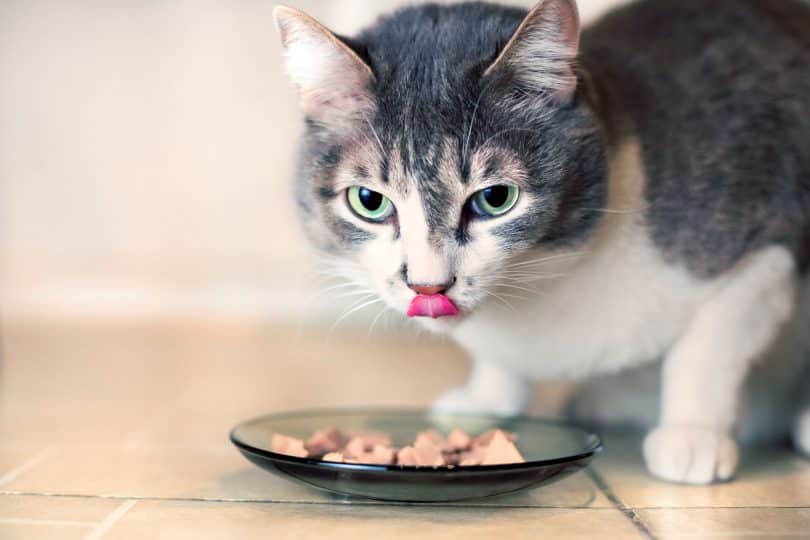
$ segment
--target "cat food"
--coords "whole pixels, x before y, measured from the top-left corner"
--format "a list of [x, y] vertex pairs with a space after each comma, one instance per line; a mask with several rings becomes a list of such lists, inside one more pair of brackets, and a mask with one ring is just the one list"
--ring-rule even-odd
[[393, 446], [391, 437], [386, 433], [350, 431], [344, 433], [334, 427], [317, 432], [305, 441], [281, 434], [273, 434], [270, 446], [274, 452], [299, 457], [309, 457], [331, 462], [362, 464], [395, 465], [439, 468], [445, 467], [510, 464], [526, 462], [515, 445], [517, 437], [514, 433], [493, 429], [474, 437], [459, 429], [455, 429], [446, 437], [434, 429], [418, 433], [412, 444], [399, 448]]

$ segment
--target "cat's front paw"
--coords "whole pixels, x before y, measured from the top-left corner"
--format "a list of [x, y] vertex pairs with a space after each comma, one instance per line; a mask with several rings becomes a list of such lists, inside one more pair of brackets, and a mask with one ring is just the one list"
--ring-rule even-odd
[[649, 433], [644, 442], [644, 454], [649, 471], [655, 476], [671, 482], [694, 484], [709, 484], [730, 479], [736, 471], [739, 459], [739, 452], [737, 444], [729, 434], [708, 429], [685, 426], [662, 426]]
[[524, 400], [511, 399], [507, 396], [502, 397], [486, 396], [472, 393], [467, 387], [459, 387], [445, 393], [433, 404], [433, 410], [439, 412], [464, 413], [484, 413], [507, 417], [519, 415], [523, 410], [526, 404]]

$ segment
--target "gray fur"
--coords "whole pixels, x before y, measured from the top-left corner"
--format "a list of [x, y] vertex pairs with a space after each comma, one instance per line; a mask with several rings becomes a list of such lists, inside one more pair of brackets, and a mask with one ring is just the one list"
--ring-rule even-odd
[[810, 262], [810, 45], [810, 8], [793, 0], [767, 1], [753, 0], [647, 0], [616, 11], [582, 35], [582, 62], [598, 85], [605, 122], [612, 126], [616, 139], [628, 135], [640, 136], [647, 175], [648, 221], [654, 241], [671, 262], [683, 265], [700, 277], [712, 277], [730, 268], [747, 254], [772, 244], [782, 244], [793, 252], [805, 272]]

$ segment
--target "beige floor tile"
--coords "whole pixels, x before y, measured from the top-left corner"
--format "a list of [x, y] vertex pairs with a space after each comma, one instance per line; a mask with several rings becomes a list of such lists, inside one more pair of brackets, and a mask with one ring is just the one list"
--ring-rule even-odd
[[17, 445], [7, 440], [0, 443], [0, 492], [9, 483], [32, 468], [37, 466], [44, 460], [43, 448], [33, 445]]
[[105, 499], [81, 497], [10, 495], [0, 495], [0, 521], [7, 520], [25, 520], [58, 521], [93, 524], [101, 521], [121, 504], [121, 501]]
[[[370, 405], [423, 406], [429, 404], [441, 391], [462, 381], [468, 368], [463, 354], [456, 348], [422, 338], [415, 340], [369, 338], [364, 335], [312, 333], [299, 336], [294, 328], [268, 329], [248, 326], [244, 329], [170, 328], [112, 328], [7, 329], [4, 336], [4, 372], [0, 384], [0, 439], [37, 444], [103, 442], [157, 430], [158, 436], [177, 428], [182, 434], [185, 424], [227, 418], [226, 430], [247, 417], [285, 409]], [[430, 373], [430, 377], [401, 377], [403, 373]]]
[[[231, 327], [81, 327], [4, 329], [3, 373], [0, 379], [0, 478], [0, 538], [82, 538], [91, 523], [102, 520], [121, 505], [121, 501], [76, 495], [153, 499], [139, 501], [104, 538], [150, 538], [159, 533], [168, 538], [260, 538], [357, 537], [491, 538], [502, 533], [511, 537], [637, 538], [632, 522], [614, 508], [586, 474], [578, 474], [557, 484], [519, 495], [440, 507], [393, 505], [338, 498], [272, 475], [248, 463], [227, 440], [229, 429], [249, 417], [287, 409], [368, 405], [425, 406], [448, 387], [463, 380], [467, 367], [462, 353], [454, 347], [424, 338], [410, 339], [317, 333], [297, 337], [293, 329], [239, 324]], [[640, 509], [641, 519], [664, 538], [674, 534], [733, 536], [737, 534], [789, 536], [807, 525], [807, 511], [787, 507], [810, 506], [810, 464], [785, 451], [748, 454], [736, 482], [712, 487], [675, 486], [651, 479], [643, 468], [639, 437], [608, 437], [606, 453], [595, 461], [600, 476], [621, 502]], [[566, 394], [563, 389], [535, 402], [541, 408], [558, 406]], [[21, 496], [13, 493], [61, 494], [65, 497]]]
[[90, 498], [39, 496], [0, 495], [0, 537], [4, 540], [75, 539], [84, 538], [89, 534], [121, 505], [121, 501]]
[[222, 538], [290, 540], [321, 538], [333, 540], [348, 539], [383, 538], [387, 539], [412, 538], [437, 540], [459, 538], [470, 540], [506, 537], [512, 540], [542, 538], [639, 538], [631, 522], [616, 510], [490, 509], [308, 505], [280, 504], [242, 504], [178, 502], [141, 502], [111, 529], [105, 540], [121, 540], [150, 538], [195, 539]]
[[4, 522], [0, 521], [0, 537], [4, 540], [80, 540], [85, 538], [91, 529], [84, 527], [76, 527], [60, 525], [17, 523]]
[[749, 450], [744, 453], [742, 466], [733, 482], [710, 486], [691, 486], [675, 485], [654, 479], [647, 474], [641, 454], [641, 442], [639, 438], [607, 437], [606, 452], [596, 464], [596, 469], [616, 495], [626, 504], [635, 507], [661, 508], [702, 507], [766, 507], [795, 506], [810, 507], [810, 461], [799, 458], [788, 450]]
[[[29, 493], [56, 493], [70, 495], [96, 495], [122, 497], [183, 498], [242, 501], [328, 502], [337, 500], [332, 495], [273, 475], [250, 464], [235, 450], [226, 446], [206, 452], [131, 450], [116, 448], [87, 448], [56, 451], [51, 459], [6, 486], [6, 490]], [[610, 503], [585, 474], [579, 473], [556, 484], [545, 486], [529, 492], [464, 504], [477, 505], [524, 506], [574, 508], [587, 507], [609, 507]]]
[[732, 538], [766, 537], [771, 538], [810, 538], [810, 509], [759, 508], [729, 509], [650, 509], [637, 511], [641, 518], [655, 536], [662, 539], [683, 537], [688, 538], [715, 538], [719, 537]]
[[[275, 477], [250, 465], [227, 440], [231, 427], [253, 416], [284, 409], [372, 405], [425, 406], [446, 388], [463, 380], [467, 367], [462, 354], [454, 347], [427, 339], [370, 338], [364, 333], [350, 335], [308, 331], [299, 336], [294, 328], [275, 329], [249, 325], [212, 329], [196, 327], [141, 328], [87, 327], [6, 331], [6, 361], [0, 422], [0, 440], [24, 441], [35, 448], [52, 445], [47, 459], [8, 484], [5, 489], [19, 492], [122, 496], [323, 502], [331, 496]], [[501, 500], [501, 504], [556, 507], [606, 507], [610, 504], [585, 475], [577, 475], [557, 485]], [[430, 373], [430, 377], [402, 377], [403, 373]], [[16, 464], [24, 454], [8, 459]], [[58, 376], [42, 377], [43, 372]]]

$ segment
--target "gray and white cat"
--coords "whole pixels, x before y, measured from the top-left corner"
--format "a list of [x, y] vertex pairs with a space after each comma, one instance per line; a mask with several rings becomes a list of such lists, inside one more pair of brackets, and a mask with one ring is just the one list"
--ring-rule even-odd
[[[468, 385], [448, 392], [436, 405], [442, 409], [519, 413], [528, 403], [532, 379], [607, 376], [586, 386], [571, 408], [578, 415], [604, 421], [658, 422], [643, 443], [647, 464], [653, 475], [676, 482], [707, 483], [732, 477], [738, 464], [738, 430], [774, 434], [792, 424], [796, 448], [810, 453], [810, 409], [807, 361], [810, 344], [810, 7], [795, 0], [647, 0], [619, 9], [582, 32], [574, 0], [543, 0], [529, 11], [479, 3], [411, 7], [384, 18], [354, 38], [337, 36], [303, 13], [281, 6], [275, 11], [291, 78], [298, 88], [306, 120], [296, 180], [297, 197], [308, 234], [318, 247], [335, 255], [394, 309], [418, 318], [430, 329], [451, 335], [473, 358]], [[641, 399], [652, 368], [660, 375], [660, 413]], [[628, 376], [611, 375], [633, 368]]]

